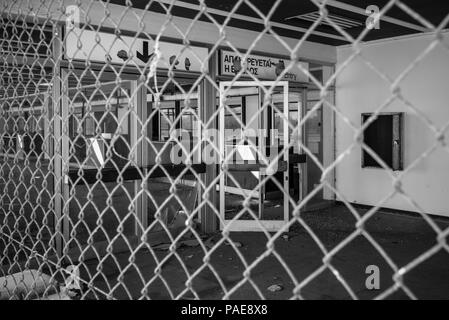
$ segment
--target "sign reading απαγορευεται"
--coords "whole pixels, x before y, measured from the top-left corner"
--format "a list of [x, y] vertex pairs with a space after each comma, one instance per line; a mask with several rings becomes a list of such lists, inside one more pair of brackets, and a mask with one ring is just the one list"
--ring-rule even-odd
[[[247, 71], [260, 80], [276, 80], [290, 64], [290, 60], [275, 58], [267, 56], [253, 55], [251, 54], [246, 57], [247, 65]], [[244, 54], [239, 55], [238, 53], [225, 50], [221, 50], [221, 64], [220, 75], [231, 75], [233, 76], [239, 72], [242, 67], [241, 58]], [[308, 70], [309, 64], [301, 61], [294, 64], [288, 71], [284, 73], [281, 80], [288, 80], [298, 82], [309, 82], [308, 76], [300, 69]]]

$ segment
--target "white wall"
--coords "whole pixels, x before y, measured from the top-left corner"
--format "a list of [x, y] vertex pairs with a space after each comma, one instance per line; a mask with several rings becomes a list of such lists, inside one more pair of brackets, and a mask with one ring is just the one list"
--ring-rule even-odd
[[[400, 84], [402, 95], [425, 114], [438, 128], [449, 122], [449, 50], [443, 48], [439, 45], [416, 66]], [[359, 59], [352, 61], [337, 78], [336, 105], [352, 123], [359, 127], [361, 120], [361, 113], [373, 111], [385, 102], [390, 95], [389, 85]], [[422, 161], [406, 175], [403, 181], [403, 190], [427, 213], [449, 216], [449, 153], [440, 148]], [[371, 205], [375, 205], [393, 190], [391, 179], [383, 169], [361, 168], [361, 149], [358, 145], [336, 168], [336, 188], [349, 202]], [[363, 46], [362, 55], [380, 70], [390, 77], [395, 78], [421, 54], [433, 40], [429, 35], [416, 36], [369, 43]], [[402, 103], [396, 100], [386, 108], [384, 112], [405, 112], [404, 143], [404, 167], [408, 166], [434, 144], [435, 138], [433, 134], [417, 115]], [[336, 124], [336, 150], [337, 156], [343, 153], [354, 140], [353, 130], [337, 115]], [[396, 195], [381, 206], [396, 209], [418, 211], [403, 196]], [[337, 48], [337, 62], [339, 66], [351, 55], [352, 49], [346, 46]], [[449, 45], [449, 34], [445, 33], [446, 41]], [[449, 134], [445, 134], [448, 142]]]

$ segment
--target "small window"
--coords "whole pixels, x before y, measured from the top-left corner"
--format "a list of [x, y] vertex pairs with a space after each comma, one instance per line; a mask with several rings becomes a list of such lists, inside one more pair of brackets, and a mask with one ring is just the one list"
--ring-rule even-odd
[[[403, 139], [403, 113], [380, 113], [376, 119], [363, 131], [363, 142], [368, 146], [384, 161], [387, 166], [393, 170], [403, 170], [403, 147], [402, 143]], [[366, 150], [362, 150], [362, 167], [375, 167], [382, 168], [381, 164], [376, 161]], [[362, 123], [366, 123], [373, 114], [362, 114]]]

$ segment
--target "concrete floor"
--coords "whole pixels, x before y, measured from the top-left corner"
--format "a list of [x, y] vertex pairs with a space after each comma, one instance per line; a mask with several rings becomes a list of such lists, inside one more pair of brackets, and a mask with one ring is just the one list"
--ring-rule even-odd
[[[120, 273], [119, 269], [129, 265], [129, 252], [116, 255], [116, 262], [109, 258], [102, 265], [104, 275], [91, 278], [97, 287], [111, 291], [114, 298], [139, 298], [146, 282], [153, 280], [146, 290], [151, 299], [167, 299], [175, 297], [190, 299], [197, 297], [204, 299], [222, 299], [223, 291], [213, 272], [208, 268], [201, 269], [205, 255], [201, 246], [196, 247], [181, 247], [176, 250], [177, 255], [172, 255], [168, 259], [169, 251], [141, 251], [136, 254], [135, 265], [123, 272], [123, 285], [117, 284], [116, 279]], [[435, 244], [435, 235], [422, 219], [404, 215], [380, 212], [367, 222], [366, 228], [369, 232], [399, 268], [410, 262]], [[360, 236], [337, 253], [332, 260], [332, 264], [347, 282], [359, 299], [371, 299], [393, 285], [392, 270], [382, 257], [366, 239]], [[321, 266], [323, 255], [318, 246], [303, 227], [295, 225], [289, 233], [289, 241], [279, 238], [275, 243], [276, 251], [290, 269], [297, 281], [301, 282]], [[404, 283], [419, 299], [449, 299], [449, 252], [440, 251], [412, 270], [404, 276]], [[354, 230], [354, 218], [344, 206], [337, 205], [329, 209], [303, 213], [304, 219], [320, 239], [327, 250], [331, 250]], [[294, 282], [277, 259], [272, 253], [255, 265], [251, 272], [253, 283], [267, 299], [290, 299], [293, 295]], [[231, 246], [221, 244], [210, 257], [210, 265], [221, 278], [228, 291], [242, 280], [245, 269], [242, 261]], [[307, 284], [301, 291], [302, 297], [308, 299], [350, 299], [349, 294], [328, 269]], [[266, 250], [267, 238], [261, 233], [232, 233], [231, 238], [243, 245], [239, 250], [249, 266]], [[380, 270], [380, 290], [368, 290], [364, 285], [368, 276], [365, 272], [368, 265], [377, 265]], [[261, 298], [251, 283], [246, 282], [231, 295], [231, 299], [256, 299]], [[202, 270], [192, 278], [192, 287], [196, 294], [186, 291], [186, 272], [192, 274], [198, 270]], [[388, 298], [395, 299], [408, 299], [403, 290], [398, 290]], [[267, 288], [274, 284], [282, 285], [283, 290], [271, 293]], [[156, 260], [161, 261], [167, 259], [160, 269], [160, 274], [155, 275]], [[91, 261], [86, 264], [91, 271], [99, 267], [97, 261]], [[449, 227], [448, 221], [437, 221], [443, 227]], [[95, 298], [106, 298], [100, 294]]]
[[[219, 275], [226, 289], [230, 290], [240, 282], [246, 269], [239, 256], [231, 246], [221, 244], [210, 257], [210, 265], [214, 271], [209, 268], [202, 268], [205, 252], [202, 246], [177, 248], [176, 255], [169, 255], [169, 251], [158, 251], [140, 250], [135, 256], [134, 266], [130, 264], [130, 252], [117, 253], [114, 258], [108, 257], [100, 264], [97, 259], [84, 262], [91, 275], [84, 270], [83, 278], [93, 281], [96, 287], [105, 289], [115, 298], [139, 298], [147, 282], [153, 280], [147, 287], [148, 296], [155, 299], [179, 297], [186, 299], [197, 297], [205, 299], [219, 299], [223, 297], [223, 291], [214, 273]], [[36, 242], [33, 237], [46, 216], [50, 228], [41, 232], [40, 246], [34, 247], [39, 251], [49, 247], [48, 239], [52, 227], [51, 210], [48, 206], [52, 187], [38, 188], [51, 178], [46, 168], [25, 170], [19, 165], [4, 166], [1, 174], [3, 178], [0, 184], [1, 197], [0, 220], [3, 225], [9, 225], [12, 235], [28, 246]], [[436, 235], [423, 219], [397, 213], [379, 213], [366, 222], [366, 229], [374, 238], [399, 268], [409, 263], [436, 243]], [[332, 264], [347, 282], [357, 296], [362, 299], [373, 298], [393, 284], [391, 267], [366, 239], [359, 236], [338, 252], [332, 260]], [[236, 299], [251, 299], [260, 297], [253, 285], [257, 286], [262, 294], [269, 299], [287, 299], [293, 296], [294, 281], [272, 253], [259, 262], [251, 270], [252, 283], [246, 282], [230, 296]], [[276, 251], [289, 267], [297, 282], [301, 282], [322, 265], [323, 253], [306, 230], [297, 223], [290, 229], [288, 241], [282, 238], [275, 242]], [[405, 275], [404, 282], [417, 297], [423, 299], [449, 299], [449, 253], [441, 250]], [[338, 205], [325, 209], [303, 213], [302, 217], [315, 233], [327, 250], [334, 248], [354, 230], [355, 219], [346, 207]], [[350, 298], [345, 289], [330, 271], [326, 269], [301, 290], [302, 297], [312, 299], [345, 299]], [[263, 233], [232, 233], [232, 239], [243, 244], [239, 250], [247, 265], [251, 265], [266, 249], [267, 239]], [[367, 265], [377, 265], [380, 269], [380, 291], [365, 289], [366, 271]], [[4, 237], [0, 237], [0, 252], [14, 255], [21, 251]], [[199, 271], [192, 279], [193, 293], [185, 290], [186, 273], [192, 274]], [[129, 203], [116, 198], [113, 202], [123, 207], [118, 214], [123, 215]], [[280, 284], [284, 290], [271, 292], [266, 289], [273, 284]], [[158, 187], [153, 193], [165, 198], [168, 190]], [[399, 290], [389, 298], [408, 298], [403, 291]], [[449, 228], [449, 221], [435, 218], [442, 228]], [[96, 226], [98, 215], [87, 215], [92, 226]], [[165, 262], [155, 274], [156, 260]], [[117, 279], [121, 273], [123, 285], [117, 285]], [[21, 232], [22, 228], [29, 226], [28, 232]], [[97, 299], [106, 297], [97, 292]], [[24, 251], [17, 258], [26, 257]], [[88, 297], [96, 297], [90, 291]], [[362, 214], [367, 210], [357, 209]], [[31, 197], [25, 198], [25, 192]], [[17, 199], [26, 199], [22, 203]], [[9, 261], [3, 258], [2, 263]]]
[[[48, 169], [48, 161], [44, 161], [38, 165], [34, 162], [30, 162], [27, 167], [23, 161], [15, 163], [11, 159], [0, 165], [0, 230], [27, 246], [32, 247], [38, 242], [39, 246], [35, 247], [41, 254], [50, 244], [50, 240], [54, 232], [54, 211], [52, 203], [53, 193], [53, 175]], [[113, 238], [117, 232], [117, 227], [121, 227], [125, 236], [129, 237], [135, 234], [135, 223], [134, 214], [128, 209], [135, 194], [133, 181], [125, 181], [122, 186], [115, 183], [99, 183], [95, 185], [78, 185], [70, 190], [68, 205], [63, 209], [68, 212], [71, 235], [75, 234], [70, 243], [70, 247], [85, 245], [90, 237], [95, 242]], [[148, 188], [152, 198], [147, 197], [147, 211], [149, 223], [153, 221], [157, 206], [162, 211], [176, 212], [181, 209], [181, 204], [175, 197], [165, 202], [170, 192], [170, 184], [152, 181]], [[182, 202], [184, 206], [190, 207], [193, 202], [191, 198], [191, 187], [178, 186], [177, 195]], [[0, 252], [5, 254], [5, 247], [11, 260], [19, 250], [17, 246], [9, 245], [7, 241], [0, 238]], [[112, 205], [108, 207], [108, 200]], [[87, 197], [90, 190], [91, 196]]]
[[[54, 193], [53, 182], [53, 175], [49, 172], [47, 161], [41, 163], [31, 162], [26, 167], [23, 161], [19, 161], [15, 163], [12, 159], [5, 161], [2, 157], [0, 164], [0, 261], [4, 263], [3, 258], [12, 258], [16, 255], [18, 256], [14, 258], [21, 260], [24, 256], [24, 252], [20, 249], [19, 243], [32, 247], [39, 252], [45, 251], [50, 245], [50, 238], [54, 231], [54, 210], [49, 206]], [[8, 235], [17, 241], [14, 242], [7, 238], [1, 235]]]

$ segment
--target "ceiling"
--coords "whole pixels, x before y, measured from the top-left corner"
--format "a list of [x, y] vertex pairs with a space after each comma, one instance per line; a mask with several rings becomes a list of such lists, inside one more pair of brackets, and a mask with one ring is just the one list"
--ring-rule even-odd
[[[247, 0], [242, 2], [238, 0], [205, 0], [206, 8], [220, 10], [219, 12], [210, 12], [214, 19], [221, 23], [225, 21], [227, 14], [239, 3], [236, 13], [242, 16], [230, 20], [229, 25], [240, 28], [258, 31], [263, 30], [263, 24], [259, 22], [249, 22], [245, 17], [261, 18], [247, 3], [251, 3], [264, 15], [268, 14], [277, 0]], [[283, 25], [273, 27], [273, 31], [280, 35], [300, 39], [305, 33], [298, 28], [308, 29], [314, 22], [302, 19], [287, 19], [293, 16], [312, 13], [318, 11], [318, 7], [310, 0], [281, 0], [269, 20]], [[340, 18], [349, 19], [354, 24], [360, 25], [344, 30], [356, 39], [365, 29], [365, 22], [368, 16], [340, 8], [342, 4], [346, 5], [355, 6], [364, 11], [369, 5], [377, 5], [380, 10], [391, 0], [338, 0], [339, 4], [326, 6], [329, 14]], [[401, 0], [404, 4], [434, 25], [439, 25], [449, 13], [449, 0]], [[373, 29], [365, 36], [364, 40], [374, 40], [422, 32], [414, 29], [385, 21], [380, 21], [380, 29]], [[309, 41], [333, 45], [347, 44], [348, 40], [340, 39], [342, 35], [332, 26], [321, 24], [315, 30], [324, 34], [308, 36]], [[172, 15], [189, 18], [194, 18], [198, 13], [198, 9], [190, 8], [192, 4], [198, 6], [200, 0], [177, 0], [171, 11]], [[412, 17], [398, 6], [394, 5], [386, 12], [386, 16], [406, 22], [425, 29], [420, 22]], [[124, 5], [130, 1], [133, 7], [143, 9], [149, 4], [148, 0], [110, 0], [109, 3]], [[167, 13], [158, 1], [153, 1], [148, 9], [156, 12]], [[161, 0], [167, 8], [172, 0]], [[202, 15], [200, 20], [211, 22], [207, 16]]]
[[[287, 18], [307, 14], [311, 16], [317, 11], [316, 5], [310, 0], [205, 0], [206, 5], [214, 19], [222, 23], [237, 4], [241, 2], [236, 11], [238, 15], [229, 21], [229, 25], [240, 28], [259, 31], [263, 30], [263, 25], [259, 22], [248, 22], [253, 18], [261, 17], [246, 3], [252, 3], [262, 14], [267, 15], [275, 4], [279, 2], [270, 19], [271, 22], [279, 23], [272, 30], [280, 35], [300, 39], [304, 34], [303, 30], [307, 30], [314, 21]], [[19, 68], [5, 65], [0, 68], [0, 98], [10, 96], [14, 93], [19, 96], [32, 92], [49, 90], [49, 86], [43, 86], [53, 77], [51, 69], [41, 67], [37, 63], [32, 67], [25, 67]], [[31, 52], [29, 41], [36, 43], [36, 53], [45, 54], [49, 48], [49, 42], [51, 38], [51, 29], [44, 28], [36, 30], [31, 26], [15, 24], [13, 33], [13, 22], [6, 23], [2, 20], [0, 33], [30, 35], [29, 38], [19, 38], [26, 43], [25, 47], [13, 47], [14, 42], [3, 41], [1, 45], [2, 49], [13, 52], [13, 57], [20, 52]], [[434, 25], [439, 25], [449, 13], [449, 0], [402, 0], [408, 7]], [[381, 20], [380, 29], [371, 29], [364, 39], [372, 40], [422, 32], [414, 29]], [[354, 27], [344, 29], [353, 37], [358, 37], [365, 28], [366, 15], [361, 14], [342, 9], [337, 6], [328, 6], [329, 15], [351, 20]], [[347, 44], [348, 41], [334, 38], [342, 36], [331, 26], [323, 24], [316, 29], [321, 35], [314, 34], [308, 37], [309, 41], [333, 45]], [[177, 0], [171, 11], [173, 15], [190, 18], [195, 17], [199, 12], [195, 9], [200, 0]], [[106, 2], [124, 5], [129, 1], [133, 7], [143, 9], [150, 3], [149, 11], [166, 12], [159, 2], [171, 4], [172, 0], [155, 0], [151, 2], [147, 0], [101, 0]], [[355, 3], [363, 11], [370, 5], [376, 5], [381, 9], [391, 0], [338, 0], [337, 4], [349, 5], [353, 8]], [[415, 19], [402, 9], [395, 5], [385, 14], [390, 18], [394, 18], [404, 22], [419, 26], [420, 22]], [[85, 74], [82, 80], [83, 85], [91, 83], [94, 79]], [[202, 15], [201, 20], [211, 22], [207, 16]], [[23, 28], [28, 28], [27, 32], [22, 32]], [[160, 79], [161, 84], [166, 80]], [[189, 85], [187, 82], [180, 85]]]

